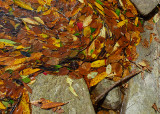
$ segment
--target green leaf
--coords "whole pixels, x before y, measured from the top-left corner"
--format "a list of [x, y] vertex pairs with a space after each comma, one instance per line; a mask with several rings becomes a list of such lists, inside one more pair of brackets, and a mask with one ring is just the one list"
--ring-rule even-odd
[[94, 52], [93, 48], [90, 52], [92, 54]]
[[62, 67], [61, 65], [54, 65], [56, 69], [58, 69]]
[[80, 33], [76, 33], [73, 35], [77, 36], [81, 34]]
[[94, 31], [95, 33], [96, 28], [94, 28], [90, 27], [91, 31], [91, 35]]
[[143, 21], [143, 20], [140, 20], [141, 24], [145, 23]]
[[99, 0], [96, 0], [96, 2], [102, 5], [104, 4]]
[[28, 83], [32, 80], [30, 78], [26, 77], [27, 78], [22, 78], [22, 80], [24, 83]]
[[9, 70], [4, 71], [9, 73], [12, 74], [13, 72], [13, 70], [11, 69], [7, 69]]
[[12, 45], [16, 44], [16, 42], [6, 39], [0, 39], [0, 42], [12, 44]]
[[115, 12], [119, 17], [120, 14], [120, 9], [116, 9]]
[[10, 104], [14, 104], [14, 100], [9, 100]]
[[9, 103], [10, 102], [4, 101], [2, 101], [2, 104], [6, 107], [8, 107]]
[[93, 36], [91, 34], [90, 39], [91, 37], [91, 42], [93, 40]]

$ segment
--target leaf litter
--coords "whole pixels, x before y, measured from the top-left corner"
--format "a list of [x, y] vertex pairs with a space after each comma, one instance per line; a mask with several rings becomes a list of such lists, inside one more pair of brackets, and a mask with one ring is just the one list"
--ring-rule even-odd
[[[2, 0], [0, 3], [0, 53], [0, 107], [4, 113], [8, 108], [7, 112], [15, 112], [25, 110], [30, 113], [28, 106], [29, 100], [27, 92], [32, 92], [27, 84], [35, 82], [34, 77], [43, 72], [45, 74], [52, 74], [69, 75], [70, 77], [75, 79], [84, 78], [89, 88], [97, 84], [105, 78], [108, 78], [117, 81], [128, 75], [129, 70], [132, 63], [129, 61], [135, 61], [138, 55], [136, 52], [136, 46], [141, 42], [140, 33], [144, 31], [142, 21], [138, 16], [137, 10], [129, 0], [119, 0], [121, 1], [113, 0], [108, 1], [100, 0], [68, 0], [70, 1], [62, 0], [57, 1], [47, 0]], [[40, 102], [43, 104], [41, 108], [55, 108], [50, 106], [55, 105], [53, 102], [41, 99], [35, 103]], [[153, 19], [156, 23], [159, 18], [157, 14]], [[74, 91], [74, 89], [70, 89], [74, 95], [78, 96]], [[61, 108], [56, 108], [55, 110], [61, 110]], [[146, 28], [151, 29], [151, 26]], [[71, 83], [69, 88], [72, 88]], [[11, 104], [10, 100], [14, 101]], [[154, 40], [159, 41], [155, 38]]]

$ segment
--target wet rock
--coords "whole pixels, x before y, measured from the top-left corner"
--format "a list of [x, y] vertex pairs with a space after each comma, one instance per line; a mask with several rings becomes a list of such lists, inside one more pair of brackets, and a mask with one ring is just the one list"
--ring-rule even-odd
[[[141, 34], [142, 38], [142, 43], [137, 47], [137, 51], [139, 54], [138, 60], [135, 62], [137, 63], [143, 60], [147, 60], [150, 64], [150, 65], [153, 69], [151, 73], [145, 72], [144, 74], [144, 78], [143, 80], [141, 74], [138, 75], [129, 81], [129, 87], [126, 95], [124, 98], [124, 100], [121, 114], [155, 114], [159, 113], [155, 111], [152, 107], [153, 104], [156, 103], [157, 107], [160, 107], [160, 94], [159, 84], [160, 80], [159, 70], [159, 64], [160, 60], [156, 58], [159, 58], [160, 49], [160, 45], [153, 39], [151, 45], [150, 43], [150, 47], [146, 48], [141, 44], [143, 44], [143, 40], [145, 39], [148, 41], [150, 41], [150, 34], [153, 33], [157, 34], [158, 35], [154, 37], [160, 38], [158, 32], [160, 29], [160, 27], [156, 27], [156, 23], [155, 25], [152, 25], [153, 26], [153, 30], [145, 30], [145, 32]], [[150, 25], [148, 22], [143, 23], [146, 25]]]
[[[115, 88], [109, 92], [101, 106], [104, 108], [109, 109], [118, 109], [120, 107], [121, 103], [121, 94], [120, 89], [121, 88], [117, 87]], [[114, 82], [110, 80], [106, 79], [103, 79], [95, 88], [92, 93], [94, 97], [96, 97], [102, 93], [102, 92], [113, 84], [114, 84]]]
[[[35, 83], [32, 85], [31, 86], [33, 92], [34, 93], [30, 94], [30, 100], [32, 101], [37, 100], [41, 98], [44, 98], [50, 100], [54, 102], [65, 102], [63, 103], [69, 102], [69, 103], [61, 107], [65, 111], [64, 114], [95, 114], [95, 112], [91, 102], [90, 97], [87, 86], [84, 80], [85, 79], [81, 79], [73, 80], [72, 86], [75, 90], [78, 95], [78, 97], [74, 96], [69, 89], [69, 85], [70, 84], [66, 83], [67, 76], [61, 76], [45, 75], [41, 74], [35, 79], [37, 79]], [[53, 114], [52, 110], [45, 110], [38, 108], [40, 107], [32, 106], [32, 114]]]
[[160, 0], [131, 0], [131, 1], [136, 7], [142, 15], [146, 15], [150, 13], [154, 8], [157, 8], [155, 7], [159, 4], [157, 3], [160, 3]]

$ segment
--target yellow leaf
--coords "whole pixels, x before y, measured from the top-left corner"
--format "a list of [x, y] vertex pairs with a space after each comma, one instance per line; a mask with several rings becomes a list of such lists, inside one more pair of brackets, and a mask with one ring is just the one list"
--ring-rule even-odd
[[99, 74], [94, 78], [92, 79], [90, 83], [90, 87], [93, 86], [94, 86], [104, 79], [106, 76], [107, 78], [107, 74], [108, 73], [104, 72], [100, 74]]
[[117, 26], [118, 28], [121, 27], [129, 21], [127, 20], [128, 19], [124, 20], [118, 23]]
[[107, 65], [106, 69], [106, 73], [109, 74], [111, 73], [112, 69], [112, 67], [110, 63], [109, 65]]
[[95, 42], [94, 40], [90, 46], [89, 45], [88, 51], [88, 55], [92, 55], [92, 52], [90, 52], [95, 50]]
[[1, 110], [5, 110], [6, 108], [0, 101], [0, 108]]
[[136, 17], [135, 22], [136, 27], [138, 23], [138, 17]]
[[34, 73], [40, 70], [41, 69], [35, 68], [37, 69], [28, 68], [26, 69], [25, 69], [19, 73], [21, 74], [19, 75], [23, 75], [26, 76]]
[[42, 0], [38, 0], [38, 3], [41, 5], [45, 5], [46, 3]]
[[26, 60], [26, 58], [19, 58], [21, 59], [16, 59], [14, 62], [15, 66], [17, 64], [24, 63]]
[[40, 12], [42, 10], [42, 6], [39, 6], [36, 11], [36, 12]]
[[100, 67], [105, 65], [105, 59], [101, 60], [98, 60], [91, 63], [91, 67]]
[[104, 11], [104, 9], [101, 5], [96, 2], [93, 3], [102, 11]]
[[97, 8], [97, 9], [101, 15], [102, 14], [104, 16], [105, 16], [103, 11], [102, 11]]
[[35, 25], [39, 25], [39, 23], [34, 20], [30, 18], [21, 18], [23, 22], [24, 22]]
[[33, 10], [33, 8], [27, 4], [26, 4], [23, 2], [19, 0], [14, 0], [15, 4], [18, 5], [18, 6], [28, 10]]
[[126, 0], [126, 2], [127, 8], [131, 9], [131, 12], [135, 15], [137, 15], [138, 14], [136, 9], [133, 4], [132, 4], [130, 0]]
[[20, 45], [15, 48], [17, 49], [21, 49], [25, 48], [21, 45]]
[[92, 21], [92, 15], [89, 15], [88, 18], [87, 16], [83, 22], [83, 27], [85, 27], [89, 25]]
[[51, 9], [48, 10], [41, 15], [47, 15], [51, 13]]
[[78, 0], [79, 2], [84, 3], [84, 0]]
[[91, 30], [89, 26], [88, 26], [84, 28], [83, 33], [85, 37], [89, 37], [91, 34]]
[[23, 114], [31, 114], [29, 101], [29, 97], [28, 92], [24, 92], [21, 99], [19, 106], [21, 106], [23, 110]]
[[100, 31], [99, 36], [106, 38], [106, 30], [104, 26], [104, 24], [102, 28]]
[[10, 69], [13, 70], [17, 70], [17, 69], [22, 67], [24, 64], [20, 64], [16, 65], [8, 66], [5, 67], [5, 71]]
[[43, 20], [39, 17], [34, 17], [35, 20], [40, 23], [44, 25], [44, 24]]
[[67, 77], [66, 81], [69, 85], [69, 89], [74, 95], [78, 97], [78, 96], [73, 87], [72, 86], [73, 80], [72, 79]]

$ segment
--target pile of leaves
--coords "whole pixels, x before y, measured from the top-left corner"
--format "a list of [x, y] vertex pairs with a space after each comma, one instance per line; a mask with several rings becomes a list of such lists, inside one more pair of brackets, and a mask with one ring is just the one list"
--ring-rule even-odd
[[143, 30], [143, 21], [138, 16], [137, 10], [129, 0], [87, 0], [13, 0], [1, 0], [0, 3], [0, 101], [0, 108], [4, 111], [10, 112], [21, 111], [24, 109], [29, 109], [29, 100], [27, 91], [32, 92], [28, 85], [34, 83], [36, 76], [40, 73], [49, 74], [68, 75], [72, 78], [84, 78], [88, 86], [91, 87], [95, 85], [105, 78], [108, 78], [117, 81], [128, 75], [130, 71], [131, 61], [133, 61], [137, 58], [136, 47], [139, 43], [141, 39], [140, 34]]

